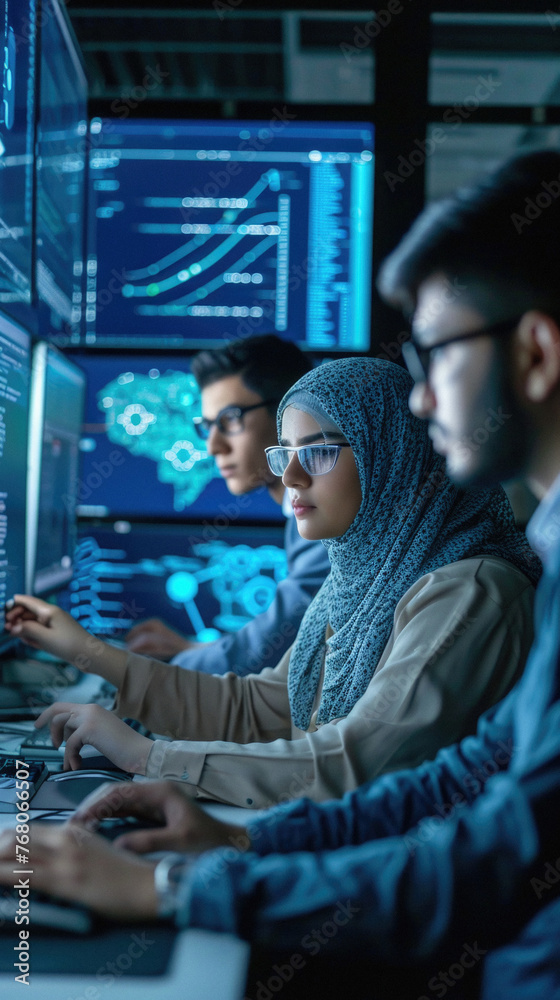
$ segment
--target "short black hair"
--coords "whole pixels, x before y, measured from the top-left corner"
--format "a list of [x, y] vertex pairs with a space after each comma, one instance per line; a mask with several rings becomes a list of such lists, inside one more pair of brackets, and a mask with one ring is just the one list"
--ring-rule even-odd
[[273, 333], [259, 336], [229, 341], [224, 347], [199, 352], [191, 359], [191, 371], [201, 389], [231, 375], [240, 375], [245, 386], [265, 399], [273, 400], [279, 402], [286, 392], [308, 371], [313, 367], [312, 360], [294, 342], [283, 340]]
[[412, 312], [417, 302], [418, 290], [423, 281], [439, 273], [462, 284], [465, 303], [479, 305], [490, 319], [509, 318], [532, 308], [541, 309], [556, 318], [560, 318], [560, 151], [546, 149], [512, 157], [487, 174], [476, 184], [460, 189], [452, 196], [430, 205], [424, 210], [393, 252], [382, 262], [377, 281], [379, 292], [385, 300], [399, 306], [406, 312]]

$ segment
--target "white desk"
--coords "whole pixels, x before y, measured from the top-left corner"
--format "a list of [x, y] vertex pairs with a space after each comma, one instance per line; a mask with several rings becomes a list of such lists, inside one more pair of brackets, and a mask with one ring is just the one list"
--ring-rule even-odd
[[[0, 996], [5, 1000], [30, 996], [42, 1000], [243, 1000], [249, 956], [249, 945], [233, 936], [192, 929], [178, 934], [168, 973], [162, 976], [135, 976], [127, 974], [108, 983], [109, 976], [81, 975], [69, 975], [59, 972], [48, 974], [30, 972], [28, 988], [16, 982], [10, 974], [0, 973]], [[116, 960], [120, 956], [103, 954], [100, 950], [99, 962], [101, 968], [108, 959]], [[12, 937], [3, 933], [0, 937], [0, 946], [5, 948]], [[71, 950], [72, 942], [69, 936], [67, 949]]]

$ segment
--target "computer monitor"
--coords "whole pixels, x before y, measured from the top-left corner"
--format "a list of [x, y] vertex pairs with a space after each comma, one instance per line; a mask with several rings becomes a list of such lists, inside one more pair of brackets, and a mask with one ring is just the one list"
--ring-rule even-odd
[[192, 417], [200, 415], [200, 394], [195, 380], [189, 370], [189, 359], [185, 353], [166, 353], [71, 351], [71, 358], [85, 372], [87, 387], [79, 478], [77, 485], [78, 513], [82, 516], [177, 520], [226, 519], [232, 523], [252, 521], [283, 522], [280, 506], [271, 499], [265, 486], [241, 497], [232, 497], [218, 472], [213, 457], [208, 454], [206, 442], [199, 437]]
[[76, 536], [76, 485], [78, 481], [79, 451], [85, 392], [85, 377], [82, 371], [60, 352], [45, 342], [38, 342], [33, 349], [28, 452], [26, 587], [28, 592], [40, 595], [55, 591], [67, 583], [72, 577]]
[[373, 209], [374, 128], [368, 122], [302, 121], [280, 115], [269, 121], [199, 121], [94, 119], [91, 124], [90, 191], [96, 214], [97, 274], [87, 303], [87, 345], [100, 347], [195, 348], [218, 346], [228, 339], [273, 332], [312, 351], [361, 352], [370, 348]]
[[0, 0], [0, 36], [2, 40], [2, 67], [0, 80], [0, 307], [10, 312], [13, 304], [30, 303], [33, 295], [33, 192], [36, 82], [36, 0]]
[[4, 651], [12, 642], [11, 637], [4, 630], [6, 601], [16, 593], [23, 592], [25, 585], [25, 523], [30, 344], [30, 335], [25, 329], [5, 314], [0, 311], [0, 651]]
[[203, 641], [209, 641], [224, 633], [236, 630], [268, 607], [274, 596], [277, 584], [286, 576], [287, 567], [281, 526], [226, 526], [200, 524], [173, 526], [117, 521], [112, 523], [92, 522], [80, 526], [75, 573], [71, 584], [56, 600], [86, 628], [97, 635], [119, 636], [143, 619], [154, 616], [160, 617], [181, 632]]
[[86, 210], [87, 122], [87, 82], [81, 55], [73, 34], [64, 6], [57, 0], [50, 0], [41, 17], [40, 40], [40, 81], [37, 132], [37, 204], [36, 221], [37, 289], [40, 302], [39, 333], [41, 337], [54, 336], [58, 345], [63, 346], [80, 330], [83, 302]]

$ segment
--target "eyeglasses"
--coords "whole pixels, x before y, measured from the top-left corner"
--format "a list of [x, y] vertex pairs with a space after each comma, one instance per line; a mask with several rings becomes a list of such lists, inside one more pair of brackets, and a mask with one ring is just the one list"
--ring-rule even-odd
[[225, 407], [219, 412], [213, 421], [201, 416], [192, 418], [199, 435], [204, 440], [208, 439], [212, 427], [215, 426], [219, 432], [227, 436], [241, 433], [244, 428], [244, 418], [245, 414], [253, 410], [279, 402], [275, 399], [268, 399], [258, 403], [243, 407], [233, 405]]
[[268, 465], [273, 474], [278, 477], [282, 477], [289, 464], [293, 454], [297, 453], [299, 463], [307, 474], [311, 476], [320, 476], [332, 471], [338, 459], [342, 447], [351, 447], [347, 442], [338, 444], [323, 444], [294, 447], [273, 446], [265, 449]]
[[427, 382], [433, 353], [455, 343], [487, 336], [497, 336], [513, 332], [519, 323], [520, 317], [515, 317], [477, 330], [470, 333], [456, 335], [427, 347], [422, 347], [413, 340], [406, 341], [402, 346], [403, 358], [407, 368], [416, 383]]

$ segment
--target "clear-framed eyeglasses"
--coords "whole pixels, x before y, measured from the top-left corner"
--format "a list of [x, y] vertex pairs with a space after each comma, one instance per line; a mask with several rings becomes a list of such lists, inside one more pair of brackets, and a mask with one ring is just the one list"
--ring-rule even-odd
[[293, 454], [297, 454], [299, 462], [305, 472], [311, 476], [320, 476], [332, 471], [338, 459], [341, 449], [345, 447], [351, 447], [349, 443], [339, 443], [335, 444], [319, 444], [295, 447], [273, 446], [265, 449], [268, 465], [273, 474], [278, 477], [282, 477], [288, 466]]

